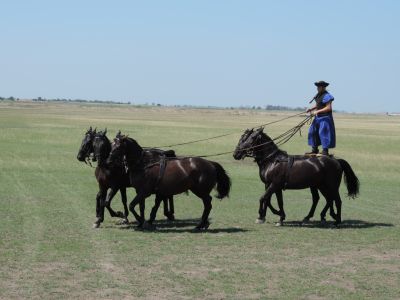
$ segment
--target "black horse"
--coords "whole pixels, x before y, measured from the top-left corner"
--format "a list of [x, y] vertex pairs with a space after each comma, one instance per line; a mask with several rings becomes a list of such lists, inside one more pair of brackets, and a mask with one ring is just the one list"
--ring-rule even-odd
[[[282, 219], [285, 219], [285, 215], [284, 211], [279, 211], [274, 208], [270, 202], [267, 204], [262, 197], [259, 202], [259, 216], [256, 220], [256, 224], [261, 224], [265, 222], [266, 218], [267, 208], [269, 207], [272, 212], [273, 213], [282, 217]], [[314, 216], [315, 210], [320, 199], [318, 189], [313, 187], [310, 187], [312, 198], [312, 205], [308, 214], [303, 220], [303, 223], [308, 222]], [[320, 215], [321, 219], [321, 222], [326, 222], [326, 213], [329, 207], [331, 217], [336, 221], [336, 215], [334, 211], [333, 206], [327, 201], [325, 206]], [[254, 132], [248, 129], [242, 134], [238, 144], [240, 145], [246, 142], [247, 138]], [[278, 203], [282, 203], [283, 199], [282, 190], [277, 190], [275, 193]], [[252, 148], [251, 146], [248, 152], [246, 156], [254, 156], [251, 152]], [[265, 189], [266, 191], [269, 185], [265, 184]], [[280, 222], [275, 225], [282, 225], [282, 222]], [[262, 176], [261, 178], [262, 182], [263, 180]]]
[[285, 218], [283, 206], [282, 190], [287, 189], [298, 189], [311, 188], [313, 196], [313, 205], [308, 215], [304, 220], [308, 220], [314, 213], [318, 200], [318, 189], [327, 200], [327, 204], [320, 216], [323, 220], [327, 209], [330, 208], [333, 212], [333, 201], [335, 202], [338, 214], [334, 215], [336, 225], [341, 224], [341, 201], [339, 189], [343, 172], [348, 192], [348, 196], [353, 198], [357, 196], [359, 192], [359, 181], [348, 162], [342, 159], [338, 159], [328, 156], [291, 156], [279, 149], [272, 139], [263, 132], [263, 128], [247, 130], [242, 136], [235, 150], [233, 155], [236, 160], [244, 159], [246, 157], [254, 157], [259, 167], [260, 177], [266, 186], [266, 191], [260, 200], [259, 220], [265, 218], [266, 207], [270, 207], [271, 195], [276, 192], [278, 201], [280, 217], [280, 222], [282, 225]]
[[[99, 185], [99, 191], [96, 197], [96, 220], [93, 227], [98, 228], [104, 219], [104, 207], [106, 207], [112, 217], [116, 217], [123, 218], [123, 223], [128, 223], [128, 218], [129, 211], [127, 205], [126, 188], [130, 186], [129, 177], [126, 171], [124, 164], [120, 164], [108, 165], [106, 161], [111, 150], [111, 144], [106, 135], [106, 130], [103, 132], [97, 132], [90, 127], [85, 134], [77, 156], [77, 160], [85, 162], [90, 161], [90, 157], [93, 153], [93, 160], [98, 162], [95, 172], [95, 176]], [[164, 215], [170, 220], [174, 220], [174, 211], [173, 198], [169, 196], [169, 199], [163, 199], [164, 203]], [[119, 189], [124, 209], [124, 213], [119, 211], [115, 212], [111, 207], [111, 201]], [[176, 154], [171, 150], [164, 152], [158, 149], [148, 149], [146, 152], [149, 158], [158, 159], [161, 155], [172, 156]], [[110, 192], [106, 195], [109, 188]], [[170, 207], [168, 209], [168, 200]]]
[[[114, 140], [111, 153], [108, 160], [110, 164], [120, 163], [125, 156], [128, 165], [130, 181], [131, 185], [135, 187], [137, 194], [128, 207], [139, 223], [139, 225], [144, 227], [145, 221], [144, 213], [145, 207], [145, 199], [152, 194], [157, 194], [155, 208], [160, 201], [160, 197], [179, 194], [189, 190], [203, 200], [204, 208], [200, 223], [196, 227], [196, 229], [207, 229], [210, 225], [208, 219], [209, 214], [212, 208], [210, 192], [215, 186], [218, 193], [217, 198], [221, 199], [228, 196], [230, 191], [231, 183], [230, 179], [223, 168], [220, 164], [197, 157], [177, 158], [168, 159], [163, 162], [148, 164], [144, 159], [144, 150], [135, 140], [125, 136], [117, 136]], [[140, 206], [140, 216], [136, 213], [135, 207], [138, 203]], [[151, 220], [154, 219], [157, 210], [153, 209], [151, 213]]]

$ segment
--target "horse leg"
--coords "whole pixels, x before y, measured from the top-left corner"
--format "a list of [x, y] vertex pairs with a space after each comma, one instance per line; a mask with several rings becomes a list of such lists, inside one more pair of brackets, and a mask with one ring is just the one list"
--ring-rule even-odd
[[128, 219], [129, 211], [127, 205], [127, 201], [126, 188], [125, 187], [121, 188], [120, 189], [121, 198], [124, 208], [124, 212], [123, 216], [121, 212], [119, 212], [117, 213], [119, 214], [121, 213], [121, 218], [123, 218], [122, 222], [123, 224], [127, 224], [129, 223]]
[[[260, 198], [259, 203], [259, 216], [255, 223], [257, 224], [261, 224], [265, 222], [267, 210], [268, 206], [265, 203], [264, 199], [264, 195]], [[267, 190], [268, 186], [269, 185], [265, 184], [265, 190]]]
[[169, 209], [168, 200], [167, 198], [163, 198], [162, 201], [163, 202], [164, 214], [165, 217], [169, 218]]
[[332, 204], [327, 198], [326, 200], [326, 204], [324, 208], [323, 209], [320, 214], [321, 222], [322, 223], [326, 223], [326, 214], [328, 210]]
[[[151, 211], [150, 216], [149, 222], [151, 225], [154, 221], [156, 217], [157, 212], [161, 203], [161, 201], [164, 201], [165, 199], [158, 195], [156, 195], [155, 202], [155, 204]], [[165, 205], [165, 202], [164, 203]]]
[[333, 209], [333, 203], [332, 198], [328, 190], [324, 188], [320, 188], [320, 190], [326, 200], [326, 204], [322, 211], [321, 211], [320, 215], [321, 219], [321, 223], [326, 223], [326, 215], [327, 211], [329, 208]]
[[255, 223], [257, 224], [261, 224], [265, 222], [266, 214], [267, 210], [267, 206], [265, 205], [264, 196], [264, 195], [260, 198], [259, 203], [259, 216], [256, 220]]
[[198, 230], [199, 230], [208, 228], [210, 224], [208, 220], [208, 216], [212, 208], [211, 200], [212, 202], [212, 197], [208, 195], [202, 198], [204, 207], [203, 213], [201, 218], [201, 222], [194, 228]]
[[319, 201], [320, 197], [319, 196], [318, 189], [316, 188], [311, 187], [310, 189], [312, 196], [312, 200], [313, 202], [310, 210], [308, 214], [303, 220], [303, 222], [307, 222], [314, 216], [315, 210]]
[[[281, 216], [279, 215], [281, 215], [281, 211], [279, 209], [279, 211], [274, 208], [271, 203], [268, 205], [268, 206], [273, 214]], [[276, 196], [278, 197], [277, 194]], [[265, 209], [267, 209], [266, 207]]]
[[327, 202], [326, 205], [327, 206], [329, 207], [329, 212], [331, 217], [336, 221], [337, 219], [337, 215], [334, 210], [333, 204], [333, 200], [330, 204], [330, 206]]
[[[107, 209], [109, 212], [111, 217], [122, 217], [116, 213], [111, 207], [111, 202], [113, 198], [118, 191], [119, 189], [115, 187], [112, 187], [107, 195], [104, 205]], [[122, 216], [122, 213], [121, 214]]]
[[169, 196], [171, 197], [168, 197], [169, 207], [169, 213], [168, 220], [173, 221], [175, 220], [174, 213], [174, 201], [173, 196]]
[[131, 211], [138, 223], [139, 228], [142, 224], [142, 220], [138, 213], [135, 210], [136, 205], [140, 203], [142, 200], [143, 196], [141, 194], [137, 194], [134, 199], [133, 199], [129, 205], [129, 210]]
[[262, 197], [260, 198], [260, 202], [259, 217], [256, 221], [256, 223], [260, 224], [265, 222], [265, 218], [266, 210], [267, 207], [272, 207], [270, 203], [271, 199], [271, 197], [274, 191], [274, 187], [271, 185], [269, 185], [266, 189], [266, 191]]
[[102, 193], [103, 192], [99, 191], [96, 196], [96, 220], [93, 225], [93, 228], [97, 228], [101, 225], [100, 224], [102, 221], [100, 215], [101, 217], [101, 197]]
[[[340, 191], [337, 191], [335, 197], [335, 203], [337, 210], [336, 221], [334, 223], [335, 226], [338, 226], [341, 222], [341, 209], [342, 203], [341, 198], [339, 192]], [[333, 204], [332, 205], [333, 207]]]
[[[256, 224], [260, 224], [264, 223], [266, 219], [266, 215], [268, 207], [269, 207], [272, 213], [276, 215], [280, 215], [280, 212], [273, 207], [272, 204], [267, 205], [264, 199], [265, 194], [260, 198], [259, 203], [259, 217], [260, 218], [256, 219]], [[265, 190], [267, 190], [269, 185], [266, 184], [265, 186]]]
[[148, 229], [147, 224], [145, 220], [145, 197], [142, 197], [139, 203], [140, 215], [140, 219], [142, 220], [141, 227], [144, 229]]
[[100, 225], [104, 220], [104, 200], [107, 195], [107, 189], [101, 187], [100, 190], [97, 195], [96, 200], [96, 220], [94, 224], [93, 223], [93, 228], [97, 228], [101, 226]]
[[167, 217], [168, 220], [171, 221], [175, 220], [174, 215], [174, 209], [173, 196], [169, 196], [171, 197], [165, 198], [163, 200], [164, 212], [164, 216]]
[[282, 191], [281, 189], [276, 191], [276, 195], [279, 208], [280, 214], [280, 219], [279, 223], [275, 224], [278, 226], [282, 226], [284, 221], [286, 217], [283, 206], [283, 198]]

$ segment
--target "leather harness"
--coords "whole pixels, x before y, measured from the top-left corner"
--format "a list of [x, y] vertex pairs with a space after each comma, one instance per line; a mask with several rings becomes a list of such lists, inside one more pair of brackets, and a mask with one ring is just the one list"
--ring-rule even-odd
[[156, 192], [159, 188], [159, 185], [164, 175], [166, 168], [167, 161], [165, 153], [161, 153], [159, 159], [159, 161], [145, 166], [144, 168], [147, 169], [152, 167], [156, 165], [159, 165], [159, 173], [156, 182], [156, 186], [155, 188]]
[[285, 162], [287, 163], [286, 171], [285, 176], [285, 181], [283, 189], [284, 190], [286, 189], [289, 181], [289, 178], [290, 172], [295, 160], [295, 156], [291, 155], [288, 155], [287, 159], [278, 159], [275, 161], [276, 163]]
[[156, 183], [156, 188], [155, 186], [156, 191], [157, 191], [159, 187], [159, 183], [160, 183], [164, 175], [166, 167], [166, 157], [164, 153], [160, 156], [160, 159], [159, 164], [160, 164], [158, 177]]

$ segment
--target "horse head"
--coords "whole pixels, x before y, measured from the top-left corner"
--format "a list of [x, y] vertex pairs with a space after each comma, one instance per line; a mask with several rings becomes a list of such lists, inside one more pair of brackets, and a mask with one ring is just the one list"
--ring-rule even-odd
[[100, 131], [95, 134], [93, 144], [94, 161], [98, 159], [99, 163], [103, 162], [108, 156], [111, 150], [111, 144], [109, 140], [106, 135], [107, 131], [107, 127], [104, 131]]
[[254, 152], [261, 146], [265, 143], [266, 144], [273, 141], [263, 132], [264, 127], [260, 127], [256, 129], [248, 129], [243, 133], [233, 154], [233, 157], [237, 160], [243, 159], [248, 156], [253, 156]]
[[93, 153], [93, 144], [94, 138], [96, 134], [96, 128], [93, 130], [91, 126], [90, 127], [86, 132], [82, 140], [82, 142], [78, 152], [77, 159], [82, 162], [86, 162], [86, 159], [90, 157], [91, 153]]
[[124, 135], [119, 131], [113, 141], [111, 145], [111, 150], [110, 154], [108, 158], [108, 163], [114, 163], [118, 161], [121, 162], [125, 160], [129, 163], [130, 162], [134, 162], [136, 163], [142, 159], [143, 149], [135, 140], [131, 138], [126, 135]]

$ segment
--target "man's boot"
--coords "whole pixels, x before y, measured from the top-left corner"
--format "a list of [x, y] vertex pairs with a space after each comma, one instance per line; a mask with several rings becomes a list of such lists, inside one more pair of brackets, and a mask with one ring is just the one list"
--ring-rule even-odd
[[315, 155], [319, 153], [318, 147], [313, 147], [311, 152], [304, 153], [307, 155]]
[[324, 148], [322, 152], [322, 155], [329, 156], [329, 153], [328, 148]]

